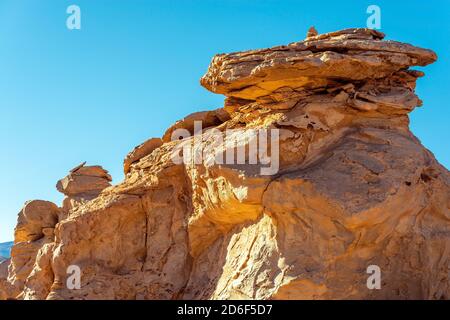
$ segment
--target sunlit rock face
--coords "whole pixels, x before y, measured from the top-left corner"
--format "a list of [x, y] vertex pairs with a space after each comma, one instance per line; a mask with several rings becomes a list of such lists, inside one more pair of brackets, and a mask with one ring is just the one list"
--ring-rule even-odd
[[[366, 29], [350, 29], [326, 34], [308, 33], [306, 40], [273, 48], [216, 55], [200, 83], [209, 90], [226, 96], [224, 108], [190, 115], [169, 128], [162, 138], [152, 138], [130, 152], [124, 162], [125, 180], [117, 185], [110, 186], [111, 177], [100, 167], [79, 166], [58, 183], [58, 189], [67, 196], [62, 207], [42, 201], [28, 203], [19, 215], [8, 276], [0, 279], [0, 298], [37, 299], [450, 299], [450, 175], [410, 131], [408, 113], [422, 104], [414, 92], [417, 79], [424, 74], [409, 67], [428, 65], [437, 59], [432, 51], [393, 41], [384, 41], [382, 33]], [[251, 148], [257, 130], [276, 131], [275, 139], [270, 140], [272, 171], [264, 171], [269, 164], [251, 160], [257, 158]], [[200, 161], [174, 161], [174, 155], [185, 145], [184, 153], [208, 149]], [[218, 157], [241, 149], [248, 150], [241, 162], [214, 161]], [[69, 266], [77, 266], [81, 271], [79, 289], [69, 288]], [[367, 285], [374, 266], [381, 274], [379, 289]], [[221, 140], [213, 132], [229, 133]], [[199, 122], [202, 127], [201, 133], [195, 128]]]

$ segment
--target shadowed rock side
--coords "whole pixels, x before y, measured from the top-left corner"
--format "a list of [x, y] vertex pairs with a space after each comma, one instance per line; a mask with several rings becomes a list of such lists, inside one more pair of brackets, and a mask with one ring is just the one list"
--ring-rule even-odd
[[[366, 29], [350, 29], [321, 35], [311, 28], [306, 40], [274, 48], [216, 55], [201, 82], [207, 89], [227, 96], [223, 109], [192, 114], [169, 128], [163, 138], [151, 139], [133, 150], [124, 161], [125, 181], [110, 187], [110, 176], [100, 167], [79, 166], [58, 183], [58, 189], [67, 196], [62, 208], [45, 201], [29, 201], [20, 213], [7, 280], [0, 277], [0, 298], [41, 299], [450, 299], [450, 293], [450, 174], [409, 130], [408, 113], [422, 103], [414, 92], [416, 80], [424, 73], [407, 69], [412, 66], [424, 66], [437, 60], [432, 51], [393, 41], [384, 41], [382, 33]], [[273, 175], [260, 174], [264, 164], [218, 164], [213, 161], [175, 163], [171, 157], [180, 145], [189, 144], [196, 138], [172, 139], [177, 128], [195, 132], [195, 121], [203, 122], [202, 147], [207, 147], [212, 129], [223, 131], [230, 129], [239, 137], [236, 147], [226, 139], [213, 144], [216, 155], [248, 146], [254, 129], [279, 129], [279, 170]], [[366, 286], [368, 265], [377, 265], [382, 270], [381, 290], [369, 290]], [[81, 267], [81, 290], [69, 290], [66, 285], [70, 264]]]

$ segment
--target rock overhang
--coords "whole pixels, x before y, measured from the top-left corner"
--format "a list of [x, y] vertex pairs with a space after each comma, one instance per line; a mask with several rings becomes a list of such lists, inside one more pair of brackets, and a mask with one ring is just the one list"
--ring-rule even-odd
[[[201, 84], [210, 91], [230, 97], [255, 101], [285, 88], [290, 88], [297, 91], [304, 91], [337, 87], [347, 83], [360, 82], [376, 79], [382, 79], [413, 66], [425, 66], [434, 62], [437, 58], [436, 54], [430, 50], [395, 41], [385, 41], [383, 33], [369, 29], [359, 29], [355, 28], [313, 36], [302, 41], [266, 49], [254, 50], [215, 55], [206, 74], [200, 80]], [[421, 73], [410, 73], [417, 78]]]

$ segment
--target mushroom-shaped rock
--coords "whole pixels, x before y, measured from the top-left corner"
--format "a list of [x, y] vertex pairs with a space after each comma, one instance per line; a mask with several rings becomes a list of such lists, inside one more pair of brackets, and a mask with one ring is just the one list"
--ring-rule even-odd
[[112, 179], [108, 172], [100, 166], [85, 166], [84, 164], [71, 170], [69, 175], [57, 182], [56, 189], [67, 196], [82, 196], [84, 195], [89, 196], [98, 195], [103, 190], [111, 185], [110, 183]]
[[[33, 241], [16, 243], [12, 251], [9, 286], [0, 285], [0, 295], [28, 299], [400, 299], [448, 299], [450, 295], [449, 267], [450, 263], [450, 174], [410, 132], [408, 113], [421, 103], [415, 92], [415, 81], [424, 73], [408, 70], [410, 66], [425, 65], [437, 59], [432, 51], [393, 41], [384, 41], [382, 32], [366, 29], [349, 29], [318, 35], [311, 29], [307, 40], [280, 47], [217, 55], [201, 83], [212, 91], [226, 95], [224, 109], [191, 114], [168, 129], [162, 140], [151, 139], [133, 150], [125, 160], [125, 181], [100, 193], [111, 181], [106, 171], [99, 167], [77, 166], [57, 186], [67, 196], [63, 206], [66, 217], [53, 228], [50, 223], [41, 224], [22, 237]], [[63, 285], [70, 265], [82, 266], [83, 278], [80, 290], [71, 290]], [[382, 290], [367, 290], [368, 266], [378, 266], [382, 272]], [[179, 150], [202, 155], [202, 161], [173, 162], [172, 155]], [[177, 140], [177, 129], [196, 136]], [[268, 162], [275, 171], [262, 174]], [[204, 132], [196, 131], [195, 121], [200, 121]]]
[[383, 78], [411, 66], [424, 66], [435, 61], [437, 57], [433, 51], [394, 41], [382, 41], [384, 34], [370, 29], [348, 29], [342, 31], [308, 37], [306, 40], [272, 48], [216, 55], [213, 59], [206, 74], [201, 78], [201, 84], [210, 91], [242, 99], [255, 100], [270, 96], [273, 92], [285, 88], [290, 88], [296, 91], [330, 88], [338, 86], [345, 82], [360, 81]]

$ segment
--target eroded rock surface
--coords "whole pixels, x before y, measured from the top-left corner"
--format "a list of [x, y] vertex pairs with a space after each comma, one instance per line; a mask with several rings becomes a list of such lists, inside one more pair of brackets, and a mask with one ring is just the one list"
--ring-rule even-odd
[[0, 300], [3, 300], [8, 298], [10, 294], [9, 290], [6, 290], [9, 288], [8, 279], [7, 281], [8, 275], [8, 267], [10, 263], [10, 259], [7, 259], [3, 257], [0, 257]]
[[[414, 92], [416, 81], [424, 73], [408, 69], [413, 66], [424, 66], [437, 60], [432, 51], [393, 41], [384, 41], [383, 33], [366, 29], [351, 29], [325, 34], [309, 29], [307, 40], [273, 48], [216, 55], [201, 82], [207, 89], [226, 96], [224, 108], [190, 115], [167, 130], [162, 139], [151, 139], [133, 150], [124, 161], [125, 181], [110, 187], [111, 177], [100, 167], [79, 166], [58, 183], [58, 189], [67, 196], [62, 208], [44, 202], [28, 203], [20, 214], [7, 280], [0, 280], [0, 298], [49, 299], [450, 299], [450, 174], [409, 130], [408, 112], [423, 104]], [[256, 130], [279, 130], [270, 144], [271, 163], [265, 162], [250, 152], [235, 162], [215, 161], [237, 150], [251, 150]], [[370, 290], [367, 286], [367, 267], [377, 265], [382, 273], [381, 290]], [[81, 288], [75, 291], [67, 287], [68, 269], [72, 264], [81, 268]], [[182, 146], [195, 155], [204, 151], [202, 161], [173, 161]], [[202, 122], [203, 132], [195, 132], [195, 121]], [[195, 136], [178, 138], [179, 129]], [[217, 140], [217, 132], [231, 133]], [[263, 171], [274, 164], [276, 171]]]
[[66, 196], [63, 202], [62, 212], [65, 218], [73, 208], [82, 204], [95, 198], [105, 189], [111, 186], [112, 179], [108, 172], [100, 166], [85, 166], [85, 162], [70, 170], [69, 174], [58, 182], [56, 186], [57, 190], [64, 194]]
[[127, 156], [124, 160], [124, 174], [126, 174], [130, 172], [130, 167], [133, 163], [137, 162], [142, 158], [150, 154], [156, 149], [162, 145], [163, 143], [161, 138], [151, 138], [140, 145], [134, 148]]

